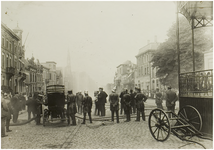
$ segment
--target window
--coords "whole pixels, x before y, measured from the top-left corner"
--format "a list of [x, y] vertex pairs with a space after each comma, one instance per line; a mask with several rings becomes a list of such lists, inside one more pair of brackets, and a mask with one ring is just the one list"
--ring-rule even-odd
[[146, 72], [147, 72], [145, 67], [145, 74], [146, 76]]
[[12, 60], [10, 55], [9, 65], [11, 68], [12, 64]]
[[10, 42], [9, 46], [10, 44], [9, 50], [12, 51], [12, 46]]
[[51, 72], [50, 74], [50, 81], [51, 79]]
[[4, 85], [4, 83], [5, 77], [3, 75], [2, 80], [2, 85]]
[[149, 67], [147, 67], [147, 74], [149, 74]]
[[15, 46], [14, 51], [15, 54], [16, 52], [17, 46]]
[[2, 37], [2, 44], [1, 42], [2, 46], [6, 46], [5, 45], [4, 41], [5, 43], [4, 38], [4, 37]]
[[2, 59], [1, 57], [2, 61], [2, 68], [6, 67], [5, 66], [5, 62], [4, 64], [5, 58], [4, 53], [2, 53]]
[[9, 67], [9, 56], [7, 54], [6, 63], [6, 67]]
[[6, 41], [6, 48], [8, 48], [8, 41]]

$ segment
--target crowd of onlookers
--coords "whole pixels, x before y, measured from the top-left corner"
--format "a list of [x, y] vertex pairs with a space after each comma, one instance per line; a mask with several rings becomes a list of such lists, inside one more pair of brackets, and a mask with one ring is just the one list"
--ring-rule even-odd
[[[26, 106], [27, 104], [28, 119], [31, 119], [31, 115], [32, 113], [34, 118], [35, 117], [39, 118], [41, 113], [41, 105], [44, 97], [37, 92], [36, 91], [33, 95], [33, 97], [31, 93], [28, 97], [26, 94], [27, 93], [16, 93], [13, 95], [10, 93], [4, 93], [2, 90], [1, 95], [1, 137], [3, 137], [7, 136], [5, 133], [5, 125], [6, 127], [6, 132], [10, 132], [13, 131], [9, 129], [10, 123], [11, 118], [13, 122], [13, 123], [17, 123], [19, 114], [21, 111], [26, 110]], [[36, 119], [37, 124], [41, 123], [40, 122], [40, 119]]]

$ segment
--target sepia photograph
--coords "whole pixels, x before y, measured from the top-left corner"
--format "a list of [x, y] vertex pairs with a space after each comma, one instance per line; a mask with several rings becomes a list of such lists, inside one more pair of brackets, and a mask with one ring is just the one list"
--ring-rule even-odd
[[213, 1], [101, 1], [76, 1], [1, 1], [1, 149], [213, 149]]

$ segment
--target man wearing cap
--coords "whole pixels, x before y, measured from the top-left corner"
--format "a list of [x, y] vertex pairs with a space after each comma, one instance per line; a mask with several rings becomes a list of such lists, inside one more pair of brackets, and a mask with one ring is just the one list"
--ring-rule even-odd
[[136, 121], [140, 121], [140, 113], [142, 113], [142, 118], [144, 122], [145, 120], [145, 116], [144, 107], [144, 103], [147, 99], [147, 97], [143, 94], [141, 93], [141, 89], [137, 87], [135, 89], [137, 93], [135, 97], [136, 101], [137, 112], [137, 116]]
[[[178, 97], [177, 96], [175, 92], [171, 90], [171, 85], [170, 87], [169, 85], [168, 90], [166, 93], [166, 106], [168, 111], [176, 112], [175, 111], [175, 102], [176, 102]], [[171, 117], [170, 113], [169, 112], [168, 115], [170, 119]]]
[[4, 137], [9, 136], [5, 134], [5, 125], [8, 114], [8, 107], [6, 102], [4, 98], [4, 94], [2, 92], [1, 95], [1, 137]]
[[119, 123], [119, 117], [118, 113], [119, 109], [119, 97], [117, 93], [115, 93], [116, 91], [116, 89], [112, 89], [112, 92], [109, 96], [110, 107], [112, 119], [113, 122], [114, 120], [114, 111], [116, 113], [117, 123]]
[[81, 91], [78, 93], [77, 94], [77, 99], [78, 113], [81, 114], [82, 114], [82, 102], [84, 97]]
[[123, 94], [124, 106], [124, 111], [126, 115], [126, 121], [124, 122], [129, 122], [130, 121], [130, 117], [131, 105], [131, 98], [129, 92], [128, 94], [128, 89], [124, 95]]
[[84, 116], [82, 124], [85, 124], [86, 117], [86, 113], [88, 113], [89, 119], [91, 124], [92, 122], [91, 114], [92, 102], [92, 98], [88, 95], [88, 91], [85, 91], [85, 96], [82, 102], [83, 108], [83, 112]]
[[[100, 106], [98, 106], [101, 113], [101, 116], [105, 116], [105, 103], [107, 102], [106, 99], [108, 95], [107, 96], [106, 92], [104, 92], [102, 87], [99, 88], [98, 99], [98, 105]], [[99, 115], [99, 112], [98, 113]]]
[[124, 91], [121, 92], [120, 96], [119, 96], [121, 100], [120, 101], [121, 105], [120, 109], [121, 107], [120, 112], [121, 115], [124, 109], [124, 96], [123, 98], [124, 94], [128, 93], [128, 92], [127, 88], [124, 88]]
[[163, 109], [162, 103], [163, 101], [162, 102], [163, 97], [161, 92], [159, 92], [159, 88], [156, 88], [156, 102], [155, 100], [157, 107], [158, 108]]
[[133, 92], [132, 88], [130, 91], [131, 105], [131, 114], [134, 113], [135, 115], [136, 111], [136, 99], [135, 101], [136, 92]]
[[75, 114], [77, 113], [76, 102], [76, 97], [73, 93], [71, 89], [69, 92], [68, 90], [67, 101], [67, 113], [68, 121], [68, 125], [70, 125], [70, 117], [72, 121], [72, 125], [76, 125], [76, 123]]

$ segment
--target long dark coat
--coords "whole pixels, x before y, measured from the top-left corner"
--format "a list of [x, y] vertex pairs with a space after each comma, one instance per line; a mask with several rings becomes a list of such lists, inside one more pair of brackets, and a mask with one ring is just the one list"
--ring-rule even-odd
[[144, 109], [144, 103], [147, 99], [147, 97], [143, 94], [141, 93], [137, 93], [136, 97], [135, 95], [136, 102], [136, 106], [139, 111], [143, 111]]
[[77, 113], [76, 100], [76, 96], [73, 94], [68, 94], [67, 99], [67, 110], [68, 114], [76, 114]]
[[[166, 107], [170, 107], [175, 106], [175, 102], [176, 102], [178, 98], [175, 92], [170, 90], [171, 91], [167, 91], [166, 94]], [[171, 102], [174, 102], [174, 104], [171, 104]]]
[[83, 108], [83, 113], [88, 113], [89, 112], [90, 113], [91, 112], [92, 104], [92, 98], [89, 96], [85, 96], [82, 102]]
[[115, 111], [119, 110], [119, 97], [117, 93], [112, 93], [109, 95], [110, 109], [111, 111]]
[[124, 105], [124, 110], [126, 111], [131, 110], [131, 98], [130, 94], [127, 93], [123, 95]]
[[98, 96], [98, 106], [100, 104], [101, 105], [106, 103], [107, 102], [106, 99], [108, 95], [103, 91], [99, 93]]

